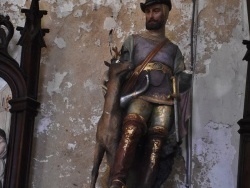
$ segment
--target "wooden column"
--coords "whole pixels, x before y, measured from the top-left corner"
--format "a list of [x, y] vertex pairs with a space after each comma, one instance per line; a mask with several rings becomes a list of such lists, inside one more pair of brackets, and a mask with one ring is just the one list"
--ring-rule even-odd
[[[238, 123], [240, 127], [239, 134], [240, 132], [240, 146], [239, 155], [238, 174], [238, 178], [237, 187], [240, 188], [250, 188], [250, 67], [248, 64], [247, 73], [246, 83], [245, 96], [244, 111], [243, 115], [243, 119], [241, 119]], [[247, 46], [247, 52], [244, 58], [242, 59], [248, 61], [249, 64], [250, 62], [250, 41], [243, 40], [243, 44]], [[249, 27], [250, 25], [250, 4], [249, 0], [247, 0], [248, 15]]]
[[29, 177], [32, 149], [33, 137], [34, 123], [40, 103], [37, 100], [39, 77], [39, 73], [41, 52], [41, 48], [45, 46], [44, 35], [50, 30], [41, 28], [41, 18], [48, 13], [45, 11], [39, 10], [39, 0], [32, 0], [31, 3], [30, 9], [22, 9], [22, 13], [25, 13], [26, 19], [25, 26], [16, 28], [21, 32], [21, 37], [18, 43], [22, 48], [20, 66], [8, 53], [8, 45], [14, 33], [14, 28], [8, 16], [0, 15], [0, 26], [5, 26], [7, 32], [0, 27], [0, 77], [6, 81], [10, 87], [12, 92], [12, 98], [9, 102], [11, 105], [11, 122], [8, 147], [7, 158], [3, 188], [26, 188], [30, 187], [29, 182]]

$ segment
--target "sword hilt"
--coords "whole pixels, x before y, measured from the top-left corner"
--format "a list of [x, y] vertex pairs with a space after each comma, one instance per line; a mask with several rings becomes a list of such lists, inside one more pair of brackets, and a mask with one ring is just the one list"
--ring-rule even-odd
[[177, 77], [176, 76], [172, 76], [171, 78], [173, 87], [173, 92], [170, 96], [173, 98], [179, 99], [180, 95], [179, 96], [178, 85]]

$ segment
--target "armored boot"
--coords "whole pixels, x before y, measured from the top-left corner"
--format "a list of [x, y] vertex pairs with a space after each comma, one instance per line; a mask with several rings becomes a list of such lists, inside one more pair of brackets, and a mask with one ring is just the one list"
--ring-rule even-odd
[[148, 135], [147, 141], [145, 147], [144, 158], [142, 164], [142, 168], [141, 176], [138, 187], [143, 188], [152, 188], [156, 179], [157, 174], [159, 169], [159, 162], [161, 149], [164, 141], [167, 135], [167, 131], [165, 127], [160, 126], [156, 126], [149, 130]]
[[111, 188], [124, 188], [126, 184], [127, 175], [135, 156], [136, 148], [139, 140], [144, 131], [146, 125], [143, 118], [140, 116], [136, 114], [129, 114], [129, 115], [125, 117], [123, 127], [123, 133], [117, 150], [113, 168], [112, 175], [112, 181]]

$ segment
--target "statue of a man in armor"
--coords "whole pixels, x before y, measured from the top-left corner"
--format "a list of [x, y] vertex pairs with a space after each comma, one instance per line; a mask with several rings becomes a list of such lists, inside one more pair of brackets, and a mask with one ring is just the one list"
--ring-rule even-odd
[[[121, 50], [120, 62], [128, 61], [133, 63], [135, 67], [134, 72], [130, 77], [135, 76], [136, 80], [128, 78], [123, 87], [123, 94], [131, 93], [139, 89], [146, 84], [145, 75], [148, 75], [150, 84], [146, 91], [132, 100], [130, 102], [124, 110], [124, 115], [122, 132], [114, 163], [112, 170], [111, 188], [117, 188], [128, 187], [128, 177], [130, 172], [134, 165], [133, 163], [136, 158], [138, 158], [137, 153], [138, 146], [141, 145], [141, 140], [143, 137], [143, 147], [141, 156], [137, 163], [140, 163], [140, 167], [136, 169], [138, 175], [134, 181], [133, 187], [149, 188], [158, 186], [156, 182], [160, 171], [160, 156], [167, 139], [171, 135], [175, 134], [175, 125], [174, 101], [178, 98], [173, 87], [173, 79], [182, 73], [185, 69], [182, 54], [178, 46], [172, 43], [165, 35], [165, 25], [172, 5], [170, 0], [146, 0], [146, 2], [141, 4], [141, 10], [145, 13], [146, 21], [146, 31], [142, 33], [129, 36], [125, 41]], [[176, 139], [174, 144], [178, 145]], [[182, 90], [187, 90], [188, 86]]]

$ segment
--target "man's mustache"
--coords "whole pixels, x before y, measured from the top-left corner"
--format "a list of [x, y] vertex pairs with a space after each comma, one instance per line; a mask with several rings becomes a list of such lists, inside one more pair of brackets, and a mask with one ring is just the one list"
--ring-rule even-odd
[[159, 22], [157, 20], [151, 19], [147, 21], [148, 23], [153, 22]]

